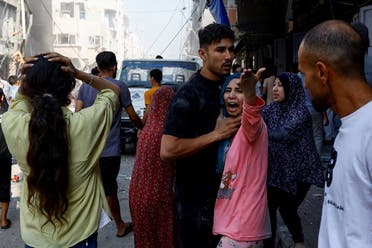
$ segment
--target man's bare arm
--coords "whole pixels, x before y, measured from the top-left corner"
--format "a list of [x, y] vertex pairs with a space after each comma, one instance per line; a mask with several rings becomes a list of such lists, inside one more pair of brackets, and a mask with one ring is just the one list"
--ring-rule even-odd
[[232, 135], [237, 131], [240, 125], [241, 117], [232, 118], [228, 118], [222, 119], [220, 116], [217, 120], [215, 129], [211, 132], [200, 136], [195, 138], [180, 138], [172, 135], [168, 135], [164, 134], [162, 138], [161, 145], [160, 157], [164, 160], [172, 160], [188, 156], [193, 154], [207, 147], [213, 143], [230, 137]]
[[77, 100], [76, 98], [75, 103], [75, 112], [79, 112], [83, 107], [83, 101], [81, 100]]
[[142, 129], [143, 127], [143, 123], [141, 119], [137, 114], [134, 109], [132, 105], [130, 105], [125, 108], [125, 109], [127, 112], [129, 117], [132, 122], [138, 129]]

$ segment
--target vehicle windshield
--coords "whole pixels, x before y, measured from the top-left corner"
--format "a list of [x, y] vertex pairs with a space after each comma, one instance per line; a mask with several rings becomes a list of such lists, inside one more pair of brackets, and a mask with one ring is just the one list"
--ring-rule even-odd
[[134, 61], [124, 61], [122, 65], [122, 69], [120, 75], [120, 80], [126, 82], [129, 87], [138, 87], [151, 88], [150, 82], [150, 78], [149, 74], [152, 69], [160, 69], [163, 73], [162, 85], [176, 85], [181, 84], [187, 81], [190, 77], [199, 67], [198, 63], [191, 61], [177, 61], [157, 60], [153, 61], [141, 60]]

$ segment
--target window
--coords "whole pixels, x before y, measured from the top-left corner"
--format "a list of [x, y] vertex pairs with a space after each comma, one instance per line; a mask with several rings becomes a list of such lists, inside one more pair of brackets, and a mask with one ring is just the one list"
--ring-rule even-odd
[[156, 68], [162, 70], [163, 76], [162, 84], [171, 85], [176, 85], [181, 84], [187, 81], [191, 76], [200, 66], [195, 62], [189, 61], [176, 61], [160, 60], [156, 60], [129, 60], [123, 62], [120, 76], [120, 80], [121, 80], [127, 83], [128, 87], [141, 87], [150, 88], [151, 86], [149, 82], [149, 74], [152, 69]]
[[115, 23], [116, 11], [112, 10], [105, 9], [104, 12], [105, 21], [107, 26], [108, 27], [112, 29], [116, 28], [115, 27]]
[[102, 45], [103, 37], [101, 36], [89, 36], [89, 45], [94, 46], [100, 46]]
[[54, 35], [54, 44], [59, 45], [64, 45], [69, 44], [73, 45], [76, 44], [76, 35], [66, 34], [56, 34], [58, 35]]
[[60, 13], [61, 17], [69, 16], [70, 17], [74, 17], [74, 2], [61, 2], [60, 8], [61, 7]]
[[85, 20], [86, 18], [86, 14], [85, 7], [84, 3], [80, 2], [81, 3], [77, 3], [75, 4], [79, 6], [79, 17], [80, 19]]

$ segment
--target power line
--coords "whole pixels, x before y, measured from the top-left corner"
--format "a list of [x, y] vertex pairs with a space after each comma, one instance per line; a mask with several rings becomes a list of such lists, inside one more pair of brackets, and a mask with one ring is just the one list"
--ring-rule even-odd
[[139, 14], [145, 13], [152, 14], [164, 13], [169, 12], [173, 12], [181, 10], [187, 8], [185, 9], [193, 7], [191, 6], [186, 6], [188, 7], [184, 7], [180, 9], [174, 8], [176, 9], [162, 10], [157, 11], [149, 10], [126, 10], [125, 13], [129, 13], [134, 14], [138, 13]]
[[[186, 25], [189, 21], [190, 20], [186, 20], [186, 21], [182, 26], [171, 40], [163, 50], [160, 54], [160, 55], [164, 55], [162, 54], [168, 49], [171, 44], [182, 30]], [[196, 11], [197, 9], [197, 7], [195, 7], [195, 8], [191, 14], [189, 18], [191, 18]]]
[[[148, 49], [147, 49], [145, 54], [148, 54], [149, 51], [154, 45], [158, 40], [162, 34], [168, 26], [177, 12], [178, 12], [176, 8], [173, 14], [168, 21], [168, 22], [160, 32], [153, 42]], [[178, 6], [181, 1], [182, 0], [179, 0], [176, 6], [177, 8]]]

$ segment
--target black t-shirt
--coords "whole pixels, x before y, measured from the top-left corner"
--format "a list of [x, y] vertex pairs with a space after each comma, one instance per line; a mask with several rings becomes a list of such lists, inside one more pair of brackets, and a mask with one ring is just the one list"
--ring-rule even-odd
[[[219, 102], [221, 81], [212, 81], [204, 77], [197, 71], [190, 80], [177, 91], [170, 104], [168, 111], [164, 130], [164, 134], [175, 136], [181, 138], [194, 138], [213, 131], [215, 127], [215, 123], [220, 111], [220, 106]], [[180, 201], [203, 201], [211, 199], [215, 199], [218, 188], [219, 179], [216, 173], [216, 165], [218, 149], [218, 144], [213, 144], [205, 149], [188, 157], [176, 160], [176, 176], [175, 187], [176, 199]]]

